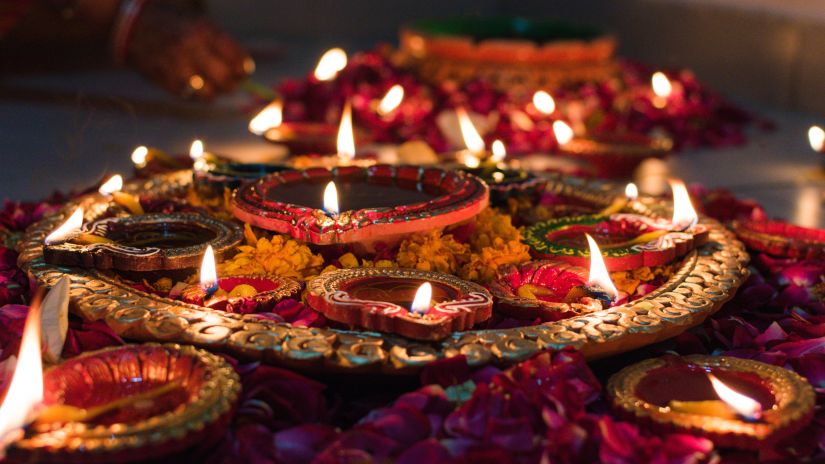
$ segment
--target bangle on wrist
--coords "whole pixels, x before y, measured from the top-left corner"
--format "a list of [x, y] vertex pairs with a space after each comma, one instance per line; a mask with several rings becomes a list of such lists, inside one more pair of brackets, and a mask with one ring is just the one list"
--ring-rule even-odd
[[119, 9], [118, 13], [113, 24], [111, 42], [112, 52], [115, 63], [122, 64], [126, 61], [130, 36], [136, 22], [149, 0], [122, 0]]

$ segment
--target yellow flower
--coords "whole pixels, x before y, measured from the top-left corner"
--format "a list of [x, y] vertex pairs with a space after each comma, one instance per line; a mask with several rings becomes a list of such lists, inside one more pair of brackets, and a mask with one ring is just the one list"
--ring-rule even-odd
[[492, 246], [482, 248], [480, 252], [472, 254], [468, 263], [461, 268], [460, 277], [465, 279], [483, 283], [489, 282], [495, 278], [497, 269], [504, 264], [519, 264], [530, 260], [529, 247], [518, 240], [514, 240], [506, 241], [501, 238], [497, 237], [493, 241]]
[[497, 238], [503, 242], [520, 241], [521, 237], [520, 230], [512, 225], [511, 216], [504, 214], [493, 208], [487, 208], [480, 213], [476, 218], [476, 227], [469, 240], [474, 252], [480, 252], [483, 248], [494, 246]]
[[458, 270], [461, 262], [469, 251], [469, 245], [458, 243], [451, 234], [444, 235], [441, 230], [433, 230], [428, 232], [416, 234], [403, 241], [400, 246], [396, 260], [401, 267], [415, 268], [421, 270], [454, 273]]
[[281, 235], [277, 235], [269, 239], [259, 238], [255, 244], [239, 246], [240, 253], [231, 259], [219, 265], [219, 272], [223, 275], [273, 275], [298, 279], [316, 274], [323, 263], [323, 258], [319, 255], [314, 255], [307, 246]]

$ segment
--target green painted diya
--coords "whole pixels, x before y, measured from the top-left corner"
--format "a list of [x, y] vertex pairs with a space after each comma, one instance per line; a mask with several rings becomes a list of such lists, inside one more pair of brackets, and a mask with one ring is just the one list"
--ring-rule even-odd
[[652, 267], [667, 264], [683, 256], [696, 247], [706, 242], [708, 235], [708, 229], [700, 223], [685, 230], [678, 230], [670, 220], [655, 218], [633, 214], [613, 214], [611, 215], [585, 215], [555, 218], [532, 226], [525, 233], [525, 241], [531, 248], [534, 255], [546, 259], [557, 259], [579, 266], [588, 266], [590, 258], [589, 248], [584, 234], [590, 234], [600, 247], [608, 270], [613, 271], [629, 270], [647, 266]]

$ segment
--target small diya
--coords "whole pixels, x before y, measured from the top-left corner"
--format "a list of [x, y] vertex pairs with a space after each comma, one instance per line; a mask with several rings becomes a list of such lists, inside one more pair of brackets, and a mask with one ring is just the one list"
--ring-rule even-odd
[[619, 214], [606, 215], [587, 215], [555, 218], [532, 226], [525, 231], [525, 241], [536, 255], [542, 258], [562, 260], [578, 266], [586, 265], [589, 260], [589, 253], [584, 233], [587, 233], [594, 237], [604, 251], [606, 264], [611, 271], [630, 270], [645, 266], [654, 267], [670, 263], [697, 247], [702, 245], [708, 240], [708, 228], [700, 224], [681, 230], [673, 221], [634, 214]]
[[292, 279], [275, 276], [260, 276], [254, 275], [217, 277], [214, 253], [211, 247], [207, 247], [201, 266], [200, 275], [200, 283], [186, 287], [181, 294], [181, 300], [187, 303], [227, 312], [244, 314], [270, 311], [280, 301], [286, 298], [295, 298], [299, 296], [302, 288], [300, 283]]
[[197, 451], [203, 453], [221, 439], [241, 390], [239, 377], [232, 367], [221, 357], [193, 347], [170, 344], [160, 345], [150, 343], [109, 348], [80, 355], [45, 371], [43, 406], [37, 419], [26, 431], [24, 437], [11, 444], [7, 451], [9, 462], [144, 462]]
[[798, 259], [808, 259], [813, 260], [825, 258], [825, 230], [803, 227], [781, 221], [763, 221], [743, 220], [734, 222], [733, 229], [739, 239], [752, 249], [779, 257]]
[[308, 285], [307, 300], [311, 307], [329, 319], [353, 327], [397, 334], [411, 339], [433, 341], [444, 339], [453, 332], [467, 330], [491, 317], [493, 301], [488, 291], [477, 284], [465, 281], [449, 274], [398, 268], [357, 268], [339, 270], [324, 274], [310, 281]]
[[601, 290], [588, 285], [588, 270], [562, 261], [529, 261], [519, 265], [505, 265], [498, 269], [496, 278], [488, 287], [495, 300], [495, 310], [510, 317], [533, 320], [538, 318], [544, 321], [552, 321], [605, 309], [612, 303], [610, 297]]
[[[366, 168], [352, 166], [327, 169], [290, 170], [273, 174], [239, 188], [233, 196], [233, 214], [242, 221], [261, 228], [289, 235], [296, 239], [320, 245], [355, 243], [368, 247], [378, 241], [391, 244], [412, 233], [450, 225], [472, 218], [488, 205], [488, 190], [486, 185], [476, 177], [460, 172], [431, 167], [378, 165]], [[328, 195], [330, 182], [334, 182], [334, 193]]]
[[[270, 105], [257, 115], [253, 122], [264, 116], [268, 117], [266, 128], [262, 127], [254, 132], [262, 135], [267, 141], [286, 146], [292, 155], [297, 155], [313, 153], [336, 153], [341, 143], [341, 135], [345, 130], [354, 145], [356, 141], [361, 145], [369, 143], [370, 139], [366, 132], [354, 128], [352, 124], [350, 104], [346, 104], [343, 110], [341, 120], [338, 126], [324, 122], [302, 121], [283, 121], [281, 103], [277, 102]], [[258, 125], [265, 123], [259, 120]]]
[[187, 213], [157, 214], [107, 218], [68, 230], [63, 230], [63, 225], [48, 236], [43, 247], [44, 261], [52, 264], [124, 271], [153, 271], [197, 268], [206, 247], [211, 246], [220, 258], [229, 252], [242, 240], [242, 231], [238, 225], [199, 214]]
[[235, 189], [243, 183], [255, 180], [269, 174], [287, 169], [287, 167], [282, 165], [266, 163], [245, 163], [206, 153], [203, 158], [203, 163], [199, 165], [199, 169], [193, 169], [192, 174], [194, 187], [199, 194], [207, 196], [218, 196], [223, 195], [225, 189]]
[[812, 420], [815, 403], [815, 391], [806, 380], [795, 373], [777, 366], [746, 359], [718, 356], [692, 355], [686, 357], [668, 356], [646, 360], [623, 369], [608, 380], [607, 395], [614, 409], [622, 415], [661, 432], [681, 431], [709, 438], [719, 446], [752, 449], [766, 448], [777, 441], [793, 434], [805, 427]]
[[567, 134], [572, 135], [572, 131], [560, 130], [559, 126], [567, 126], [563, 121], [556, 121], [554, 127], [559, 143], [559, 152], [563, 155], [582, 162], [587, 165], [595, 168], [598, 177], [607, 178], [630, 178], [641, 162], [648, 158], [665, 158], [672, 149], [672, 141], [665, 138], [647, 136], [643, 134], [631, 133], [620, 133], [591, 135], [569, 139]]

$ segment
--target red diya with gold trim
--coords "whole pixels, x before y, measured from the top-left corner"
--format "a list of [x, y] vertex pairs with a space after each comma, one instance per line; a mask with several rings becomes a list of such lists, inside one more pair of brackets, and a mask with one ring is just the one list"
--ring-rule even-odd
[[719, 446], [753, 449], [767, 448], [773, 443], [798, 431], [807, 425], [813, 417], [815, 394], [810, 384], [801, 376], [780, 367], [746, 359], [717, 356], [692, 355], [687, 357], [668, 356], [646, 360], [623, 369], [609, 379], [606, 391], [613, 408], [620, 414], [659, 432], [685, 432], [709, 438]]
[[292, 279], [274, 276], [227, 276], [218, 278], [216, 291], [212, 292], [201, 284], [190, 285], [181, 293], [181, 300], [187, 303], [227, 312], [245, 314], [271, 311], [274, 306], [283, 299], [299, 297], [302, 287], [300, 283]]
[[[390, 244], [412, 233], [450, 225], [472, 218], [487, 206], [489, 195], [487, 186], [473, 175], [431, 167], [377, 165], [368, 168], [352, 167], [340, 167], [330, 170], [324, 169], [290, 170], [268, 176], [239, 188], [233, 196], [233, 213], [238, 219], [261, 228], [287, 234], [297, 239], [319, 245], [355, 243], [368, 247], [378, 241]], [[324, 211], [324, 193], [330, 181], [334, 181], [339, 194], [340, 214]]]
[[44, 401], [36, 420], [26, 431], [24, 436], [11, 444], [7, 451], [8, 462], [77, 463], [100, 462], [134, 462], [169, 458], [180, 453], [206, 452], [212, 445], [221, 439], [241, 390], [239, 377], [232, 367], [221, 357], [190, 346], [145, 344], [116, 347], [85, 353], [47, 370], [44, 374]]
[[595, 168], [597, 176], [603, 178], [630, 178], [641, 162], [648, 158], [664, 158], [669, 154], [672, 148], [672, 141], [664, 138], [657, 138], [635, 133], [615, 133], [607, 134], [589, 135], [585, 137], [576, 137], [565, 143], [560, 143], [559, 152], [563, 155], [582, 162], [586, 165]]
[[743, 220], [745, 221], [734, 221], [733, 228], [738, 238], [750, 248], [775, 256], [796, 259], [809, 259], [813, 260], [825, 258], [825, 230], [803, 227], [781, 221], [761, 221]]
[[610, 271], [629, 270], [645, 266], [652, 267], [663, 265], [671, 262], [707, 242], [709, 229], [699, 223], [684, 231], [675, 230], [673, 222], [661, 218], [657, 219], [635, 214], [612, 214], [610, 215], [592, 215], [555, 218], [532, 226], [525, 231], [524, 241], [531, 247], [534, 254], [542, 258], [562, 260], [578, 266], [585, 266], [589, 261], [589, 253], [584, 233], [592, 235], [603, 251], [606, 264]]
[[[442, 273], [399, 268], [358, 268], [338, 270], [319, 276], [308, 283], [307, 301], [312, 308], [331, 320], [363, 329], [394, 333], [412, 339], [432, 341], [441, 340], [454, 332], [467, 330], [491, 317], [493, 301], [488, 291], [479, 285]], [[431, 284], [432, 294], [422, 308], [415, 308], [414, 302], [418, 290], [425, 283]]]
[[544, 321], [552, 321], [601, 310], [611, 305], [610, 298], [600, 291], [588, 286], [588, 270], [562, 261], [543, 260], [526, 262], [519, 265], [504, 265], [498, 269], [496, 278], [488, 287], [494, 298], [496, 311], [517, 319], [540, 319]]
[[49, 236], [43, 248], [44, 260], [51, 264], [142, 272], [194, 268], [200, 264], [201, 256], [207, 246], [211, 246], [219, 257], [233, 249], [243, 239], [239, 225], [199, 214], [185, 213], [158, 214], [160, 213], [102, 219], [83, 227], [78, 224], [74, 230], [63, 231], [58, 237]]

